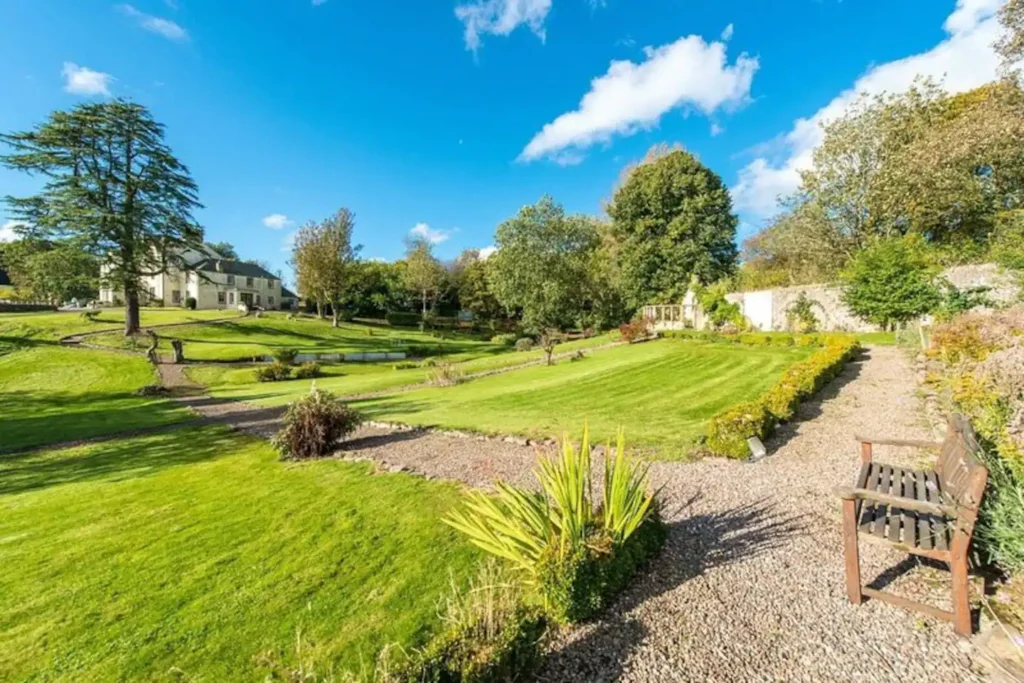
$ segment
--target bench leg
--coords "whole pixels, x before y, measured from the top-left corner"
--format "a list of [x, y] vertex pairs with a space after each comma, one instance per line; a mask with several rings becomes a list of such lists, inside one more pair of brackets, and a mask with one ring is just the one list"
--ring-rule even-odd
[[862, 600], [859, 566], [859, 556], [856, 519], [856, 500], [843, 500], [843, 528], [846, 584], [848, 598], [852, 604], [860, 604]]
[[961, 636], [969, 638], [972, 634], [972, 626], [969, 597], [969, 580], [966, 553], [959, 553], [954, 552], [950, 564], [952, 580], [953, 623], [955, 632]]

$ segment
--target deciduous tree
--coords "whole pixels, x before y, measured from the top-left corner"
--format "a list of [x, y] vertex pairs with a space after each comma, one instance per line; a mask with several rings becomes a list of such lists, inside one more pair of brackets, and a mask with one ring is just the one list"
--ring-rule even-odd
[[443, 264], [434, 256], [432, 244], [426, 239], [421, 237], [411, 236], [406, 240], [405, 270], [403, 275], [406, 286], [410, 291], [415, 292], [420, 301], [422, 318], [426, 319], [428, 311], [437, 300], [447, 280], [447, 273]]
[[551, 329], [563, 329], [575, 323], [585, 309], [585, 301], [589, 286], [588, 267], [600, 241], [595, 219], [580, 215], [566, 215], [562, 207], [549, 197], [544, 197], [536, 205], [523, 207], [516, 216], [504, 222], [497, 228], [495, 239], [497, 250], [488, 260], [489, 281], [496, 298], [509, 313], [521, 312], [524, 327], [536, 334]]
[[353, 280], [357, 271], [356, 258], [362, 246], [352, 244], [352, 232], [354, 228], [354, 215], [345, 207], [324, 221], [307, 223], [297, 232], [293, 248], [293, 261], [296, 271], [297, 285], [301, 295], [316, 300], [322, 318], [324, 303], [331, 306], [333, 327], [338, 327], [343, 304], [353, 289]]
[[0, 266], [7, 270], [13, 284], [22, 292], [26, 293], [34, 299], [60, 303], [76, 298], [86, 300], [95, 298], [98, 289], [99, 261], [71, 239], [54, 242], [28, 238], [8, 243], [0, 254]]
[[186, 167], [174, 156], [164, 140], [164, 127], [156, 121], [145, 107], [122, 99], [110, 102], [86, 104], [51, 114], [48, 119], [31, 131], [0, 135], [11, 151], [0, 156], [0, 165], [40, 176], [46, 180], [38, 194], [26, 197], [5, 197], [12, 216], [31, 224], [31, 235], [53, 239], [74, 238], [82, 248], [105, 260], [104, 284], [122, 290], [126, 299], [125, 335], [139, 331], [139, 306], [140, 278], [164, 273], [173, 268], [185, 268], [181, 249], [201, 247], [203, 232], [191, 214], [199, 207], [197, 188]]
[[735, 271], [737, 250], [734, 242], [738, 220], [733, 213], [729, 192], [721, 178], [686, 151], [676, 149], [659, 154], [635, 167], [617, 190], [607, 207], [620, 247], [620, 262], [624, 291], [628, 302], [635, 308], [648, 303], [661, 303], [681, 300], [692, 278], [704, 283], [713, 282]]
[[937, 279], [938, 270], [925, 254], [923, 241], [918, 235], [879, 240], [859, 252], [842, 273], [842, 299], [854, 314], [866, 321], [891, 329], [933, 311], [942, 301]]

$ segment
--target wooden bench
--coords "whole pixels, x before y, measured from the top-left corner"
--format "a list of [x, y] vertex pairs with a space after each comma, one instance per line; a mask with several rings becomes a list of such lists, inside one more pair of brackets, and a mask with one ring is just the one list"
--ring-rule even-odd
[[[971, 620], [968, 589], [968, 549], [989, 473], [979, 458], [979, 448], [969, 420], [955, 415], [950, 421], [944, 441], [936, 442], [855, 437], [861, 444], [861, 468], [854, 488], [842, 487], [835, 491], [842, 498], [847, 594], [851, 603], [860, 604], [865, 596], [881, 600], [952, 622], [958, 635], [971, 636]], [[953, 612], [944, 610], [861, 585], [860, 578], [858, 542], [860, 538], [890, 545], [909, 553], [949, 563], [951, 572]], [[887, 465], [873, 460], [874, 445], [938, 448], [940, 453], [934, 470], [914, 470]]]

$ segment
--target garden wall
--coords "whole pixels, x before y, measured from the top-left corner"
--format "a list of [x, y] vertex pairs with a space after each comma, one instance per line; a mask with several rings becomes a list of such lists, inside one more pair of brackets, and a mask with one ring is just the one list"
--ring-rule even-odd
[[[834, 285], [807, 285], [750, 292], [740, 292], [727, 295], [728, 300], [738, 304], [746, 318], [759, 330], [788, 330], [787, 313], [801, 294], [805, 294], [811, 302], [822, 331], [876, 332], [878, 327], [864, 322], [853, 315], [841, 300], [841, 289]], [[951, 267], [941, 274], [959, 289], [982, 286], [991, 288], [987, 295], [994, 301], [1004, 303], [1014, 300], [1020, 291], [1012, 276], [1007, 274], [993, 263]]]

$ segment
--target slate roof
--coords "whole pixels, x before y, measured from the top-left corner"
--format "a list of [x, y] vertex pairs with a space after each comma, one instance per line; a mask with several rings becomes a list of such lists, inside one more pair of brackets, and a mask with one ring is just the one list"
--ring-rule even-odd
[[287, 288], [282, 285], [281, 290], [281, 298], [293, 298], [297, 299], [298, 298], [296, 294]]
[[[278, 276], [269, 272], [258, 265], [241, 261], [208, 258], [200, 261], [192, 265], [190, 268], [197, 271], [215, 273], [216, 272], [245, 277], [257, 277], [278, 280]], [[217, 265], [219, 261], [220, 269], [218, 270]]]

